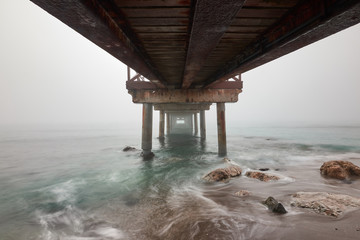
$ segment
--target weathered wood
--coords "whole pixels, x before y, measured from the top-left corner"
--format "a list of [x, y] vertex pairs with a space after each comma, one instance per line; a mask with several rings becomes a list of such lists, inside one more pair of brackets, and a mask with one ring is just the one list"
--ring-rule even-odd
[[225, 1], [205, 0], [83, 0], [30, 0], [45, 10], [151, 81], [157, 80], [157, 88], [192, 88], [205, 87], [214, 82], [223, 81], [275, 59], [360, 22], [360, 5], [359, 0], [276, 0], [272, 1], [264, 0], [229, 0]]
[[158, 79], [161, 77], [154, 74], [154, 67], [150, 65], [150, 61], [147, 62], [141, 54], [141, 51], [119, 27], [106, 10], [96, 1], [79, 1], [57, 0], [30, 0], [34, 3], [88, 39], [136, 71], [147, 77], [149, 79]]
[[225, 156], [227, 153], [226, 131], [225, 111], [225, 103], [217, 103], [217, 121], [218, 141], [218, 152], [219, 156]]
[[353, 0], [342, 1], [330, 0], [307, 0], [300, 3], [289, 12], [279, 21], [269, 29], [256, 41], [249, 45], [225, 65], [222, 66], [207, 79], [207, 84], [217, 81], [224, 81], [232, 76], [252, 69], [291, 52], [317, 41], [337, 32], [360, 22], [360, 5], [359, 1]]
[[238, 94], [242, 91], [238, 89], [181, 89], [158, 89], [156, 90], [129, 90], [129, 93], [132, 95], [134, 103], [212, 103], [217, 102], [221, 103], [230, 102], [238, 102]]
[[211, 52], [216, 46], [238, 12], [244, 3], [244, 0], [230, 0], [226, 1], [206, 0], [197, 0], [191, 30], [191, 34], [189, 40], [189, 45], [186, 58], [186, 64], [184, 70], [184, 75], [182, 83], [182, 88], [185, 89], [189, 88], [194, 78], [205, 63], [207, 58]]
[[191, 0], [180, 0], [182, 1], [176, 0], [153, 0], [149, 1], [139, 0], [114, 0], [114, 1], [118, 6], [123, 7], [180, 7], [185, 5], [185, 6], [190, 4]]

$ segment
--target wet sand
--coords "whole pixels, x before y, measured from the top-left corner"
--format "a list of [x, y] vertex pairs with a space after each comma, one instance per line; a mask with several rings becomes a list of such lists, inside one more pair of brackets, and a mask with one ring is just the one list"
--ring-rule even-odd
[[[138, 203], [130, 204], [123, 201], [110, 203], [113, 207], [111, 212], [100, 212], [105, 214], [124, 231], [126, 239], [205, 239], [305, 239], [309, 240], [316, 239], [360, 239], [360, 209], [344, 213], [339, 218], [317, 214], [308, 209], [295, 208], [291, 206], [291, 195], [297, 192], [326, 192], [346, 194], [355, 197], [360, 197], [360, 180], [346, 182], [322, 177], [318, 171], [323, 161], [315, 161], [311, 164], [294, 166], [258, 166], [262, 167], [279, 168], [279, 171], [272, 170], [268, 172], [286, 177], [284, 180], [265, 182], [243, 176], [234, 178], [229, 183], [206, 183], [199, 180], [196, 184], [166, 191], [159, 190], [159, 194], [151, 196], [142, 196]], [[283, 215], [272, 213], [261, 203], [269, 196], [273, 196], [284, 205], [288, 213]], [[246, 190], [250, 192], [250, 196], [238, 197], [233, 194], [240, 190]], [[360, 165], [360, 159], [348, 159], [356, 165]]]

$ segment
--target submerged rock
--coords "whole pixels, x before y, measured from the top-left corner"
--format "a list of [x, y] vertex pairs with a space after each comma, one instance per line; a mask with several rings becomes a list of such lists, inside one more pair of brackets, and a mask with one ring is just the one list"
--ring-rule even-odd
[[277, 201], [277, 200], [270, 196], [262, 203], [267, 206], [272, 212], [277, 213], [283, 214], [287, 213], [287, 212], [283, 205]]
[[130, 146], [126, 146], [123, 150], [125, 152], [131, 151], [135, 151], [137, 149], [135, 148]]
[[302, 208], [306, 208], [310, 209], [316, 213], [329, 216], [337, 217], [345, 211], [350, 210], [360, 209], [360, 198], [353, 197], [348, 195], [328, 193], [324, 192], [299, 192], [292, 195], [292, 199], [291, 206]]
[[241, 190], [239, 191], [234, 193], [234, 195], [239, 197], [248, 196], [250, 195], [250, 192], [246, 190]]
[[259, 171], [269, 171], [271, 169], [267, 168], [259, 168]]
[[348, 161], [328, 161], [330, 162], [326, 162], [321, 166], [320, 171], [322, 175], [332, 178], [343, 180], [348, 179], [353, 176], [360, 176], [360, 168], [352, 163]]
[[250, 177], [248, 178], [253, 178], [257, 179], [261, 181], [267, 182], [271, 180], [279, 180], [280, 178], [278, 176], [267, 174], [261, 172], [257, 172], [250, 171], [246, 172], [245, 176]]
[[203, 179], [210, 182], [219, 181], [224, 181], [228, 180], [232, 177], [240, 176], [242, 172], [242, 170], [239, 166], [230, 164], [232, 165], [225, 168], [220, 168], [213, 171], [212, 171], [203, 177]]

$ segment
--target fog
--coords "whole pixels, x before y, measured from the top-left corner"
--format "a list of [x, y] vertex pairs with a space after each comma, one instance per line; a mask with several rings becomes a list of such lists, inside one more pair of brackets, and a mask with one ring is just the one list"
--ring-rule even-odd
[[[119, 61], [29, 1], [21, 0], [8, 1], [0, 0], [0, 121], [1, 128], [28, 126], [40, 128], [70, 126], [81, 127], [104, 126], [131, 126], [141, 128], [141, 105], [133, 103], [125, 87], [126, 75], [126, 67]], [[238, 102], [226, 105], [226, 115], [228, 127], [237, 126], [257, 126], [310, 125], [323, 126], [336, 125], [347, 126], [360, 125], [360, 68], [359, 64], [360, 48], [360, 25], [357, 25], [243, 74], [244, 87]], [[206, 114], [208, 127], [215, 126], [215, 104]], [[154, 126], [157, 126], [158, 112], [154, 112]]]

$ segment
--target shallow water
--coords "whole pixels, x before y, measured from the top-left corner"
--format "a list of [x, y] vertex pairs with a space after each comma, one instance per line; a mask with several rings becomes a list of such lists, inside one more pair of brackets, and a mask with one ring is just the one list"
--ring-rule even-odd
[[[139, 148], [140, 137], [130, 131], [110, 130], [82, 131], [0, 131], [0, 239], [200, 239], [288, 239], [290, 234], [292, 239], [339, 239], [353, 239], [360, 236], [359, 211], [350, 212], [337, 219], [315, 214], [306, 210], [290, 207], [291, 194], [300, 191], [323, 191], [348, 194], [360, 198], [360, 181], [346, 182], [322, 178], [318, 169], [325, 160], [349, 160], [360, 166], [360, 128], [232, 128], [228, 134], [228, 157], [242, 167], [244, 171], [266, 167], [270, 168], [269, 172], [284, 177], [279, 181], [266, 183], [242, 176], [225, 183], [206, 183], [200, 178], [211, 170], [224, 166], [223, 159], [217, 156], [216, 135], [210, 134], [205, 142], [199, 138], [179, 135], [168, 137], [162, 142], [154, 137], [153, 146], [156, 157], [151, 161], [142, 161], [139, 151], [123, 153], [122, 148], [128, 145]], [[283, 203], [288, 213], [280, 216], [270, 212], [260, 203], [269, 196], [273, 196]], [[240, 198], [233, 194], [240, 190], [247, 190], [251, 192], [250, 196]]]

